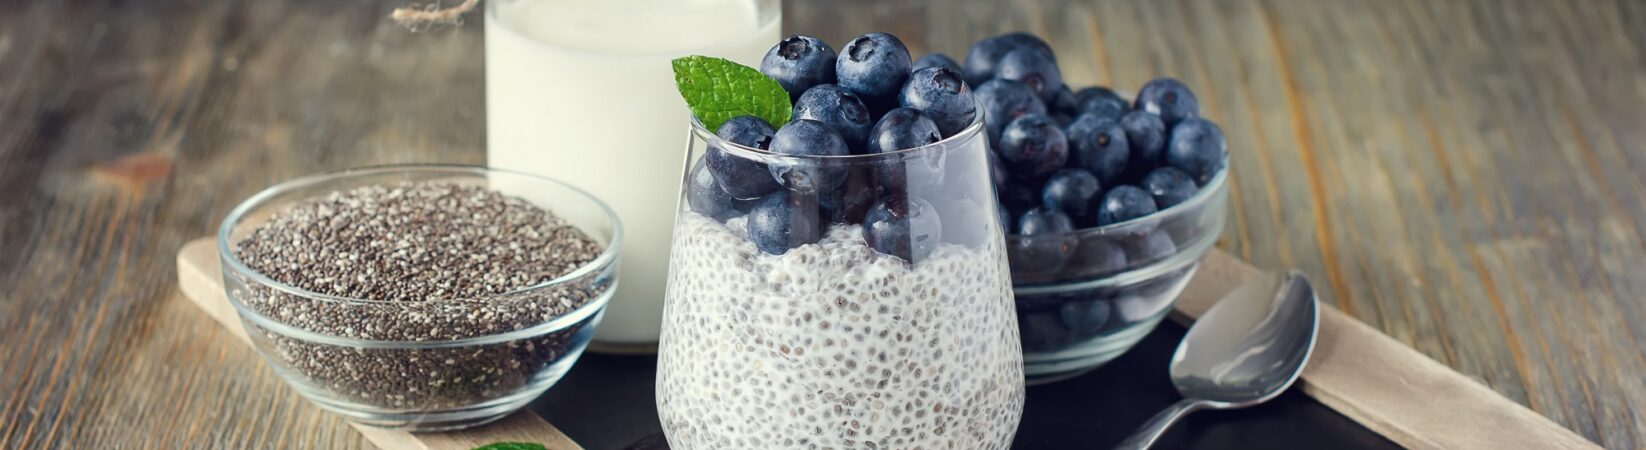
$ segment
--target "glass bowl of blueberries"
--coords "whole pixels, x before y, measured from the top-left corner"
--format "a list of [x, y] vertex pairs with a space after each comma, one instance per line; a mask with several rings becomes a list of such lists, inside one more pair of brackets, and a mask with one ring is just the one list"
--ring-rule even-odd
[[[972, 85], [989, 134], [995, 184], [1011, 270], [1028, 383], [1045, 383], [1073, 377], [1107, 363], [1136, 344], [1166, 316], [1206, 252], [1215, 244], [1224, 225], [1227, 190], [1227, 151], [1223, 133], [1215, 123], [1201, 117], [1195, 94], [1177, 79], [1159, 78], [1144, 84], [1131, 101], [1105, 86], [1073, 90], [1063, 82], [1053, 51], [1043, 40], [1025, 33], [1008, 33], [974, 43], [960, 68]], [[921, 59], [954, 62], [936, 53]]]

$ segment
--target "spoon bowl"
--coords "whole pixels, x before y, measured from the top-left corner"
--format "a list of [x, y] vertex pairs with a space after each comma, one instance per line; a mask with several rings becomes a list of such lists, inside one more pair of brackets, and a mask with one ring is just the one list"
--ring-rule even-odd
[[1187, 413], [1202, 409], [1232, 409], [1252, 406], [1272, 399], [1292, 385], [1300, 375], [1313, 350], [1318, 327], [1318, 307], [1313, 287], [1299, 271], [1292, 270], [1281, 274], [1267, 275], [1241, 286], [1225, 296], [1195, 322], [1173, 355], [1170, 372], [1173, 383], [1184, 399], [1156, 415], [1117, 448], [1124, 449], [1146, 449], [1161, 436], [1170, 425]]

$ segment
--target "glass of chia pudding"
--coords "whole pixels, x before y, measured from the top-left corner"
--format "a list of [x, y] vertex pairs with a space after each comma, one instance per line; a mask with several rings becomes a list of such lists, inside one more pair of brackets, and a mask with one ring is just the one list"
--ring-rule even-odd
[[254, 345], [283, 379], [309, 400], [352, 421], [372, 426], [421, 431], [465, 428], [498, 419], [522, 407], [563, 377], [587, 346], [616, 285], [617, 252], [622, 240], [618, 218], [602, 202], [573, 187], [547, 178], [480, 167], [419, 165], [356, 169], [294, 180], [268, 188], [240, 204], [227, 216], [217, 235], [226, 291]]
[[747, 116], [722, 124], [716, 134], [694, 119], [673, 243], [659, 356], [656, 406], [671, 449], [937, 448], [1006, 449], [1018, 425], [1025, 396], [1022, 359], [1002, 230], [992, 184], [987, 137], [979, 118], [951, 133], [921, 132], [922, 145], [880, 151], [831, 147], [854, 146], [816, 122], [799, 118], [776, 129]]

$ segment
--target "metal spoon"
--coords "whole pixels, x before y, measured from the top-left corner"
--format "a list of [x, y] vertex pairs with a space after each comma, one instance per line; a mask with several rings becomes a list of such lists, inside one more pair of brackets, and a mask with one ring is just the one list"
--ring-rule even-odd
[[1153, 416], [1117, 449], [1148, 449], [1177, 419], [1200, 409], [1232, 409], [1248, 407], [1270, 400], [1289, 387], [1300, 375], [1313, 349], [1318, 326], [1318, 310], [1315, 293], [1307, 279], [1299, 271], [1291, 270], [1284, 274], [1270, 274], [1239, 287], [1211, 307], [1190, 329], [1172, 358], [1170, 373], [1173, 383], [1184, 399]]

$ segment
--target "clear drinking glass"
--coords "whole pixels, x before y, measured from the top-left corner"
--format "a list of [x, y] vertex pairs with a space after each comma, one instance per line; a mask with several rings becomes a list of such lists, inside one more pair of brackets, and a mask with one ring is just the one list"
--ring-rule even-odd
[[[522, 407], [558, 381], [570, 369], [590, 342], [617, 283], [617, 253], [623, 239], [617, 218], [602, 202], [569, 185], [532, 175], [467, 166], [409, 165], [356, 169], [289, 181], [269, 188], [244, 201], [228, 215], [217, 234], [226, 292], [251, 340], [277, 374], [305, 398], [351, 421], [378, 427], [424, 431], [464, 428], [496, 420]], [[425, 301], [391, 301], [348, 298], [313, 292], [278, 281], [245, 265], [234, 253], [239, 242], [276, 214], [297, 203], [335, 192], [371, 185], [389, 185], [411, 181], [432, 181], [485, 186], [523, 199], [555, 214], [603, 246], [605, 251], [591, 261], [554, 280], [488, 297]], [[394, 340], [375, 338], [397, 323], [440, 323], [452, 339]], [[582, 302], [566, 313], [547, 317], [542, 312], [566, 301]], [[501, 326], [486, 317], [524, 317]], [[347, 320], [346, 326], [365, 325], [340, 334], [336, 320]]]
[[626, 242], [622, 264], [624, 278], [593, 344], [596, 351], [653, 352], [658, 338], [667, 268], [665, 255], [669, 248], [679, 169], [679, 127], [691, 116], [675, 86], [670, 59], [688, 55], [705, 55], [725, 58], [756, 68], [766, 52], [780, 40], [781, 2], [777, 0], [487, 0], [485, 4], [487, 165], [546, 176], [582, 187], [609, 204], [623, 220]]
[[[726, 142], [694, 121], [673, 244], [659, 356], [656, 405], [671, 448], [682, 450], [707, 449], [912, 448], [1007, 449], [1019, 422], [1024, 394], [1022, 358], [1005, 251], [987, 159], [988, 144], [980, 122], [936, 144], [887, 154], [809, 157], [776, 154]], [[773, 193], [734, 198], [721, 187], [722, 179], [761, 184], [786, 178], [790, 188], [770, 183]]]

